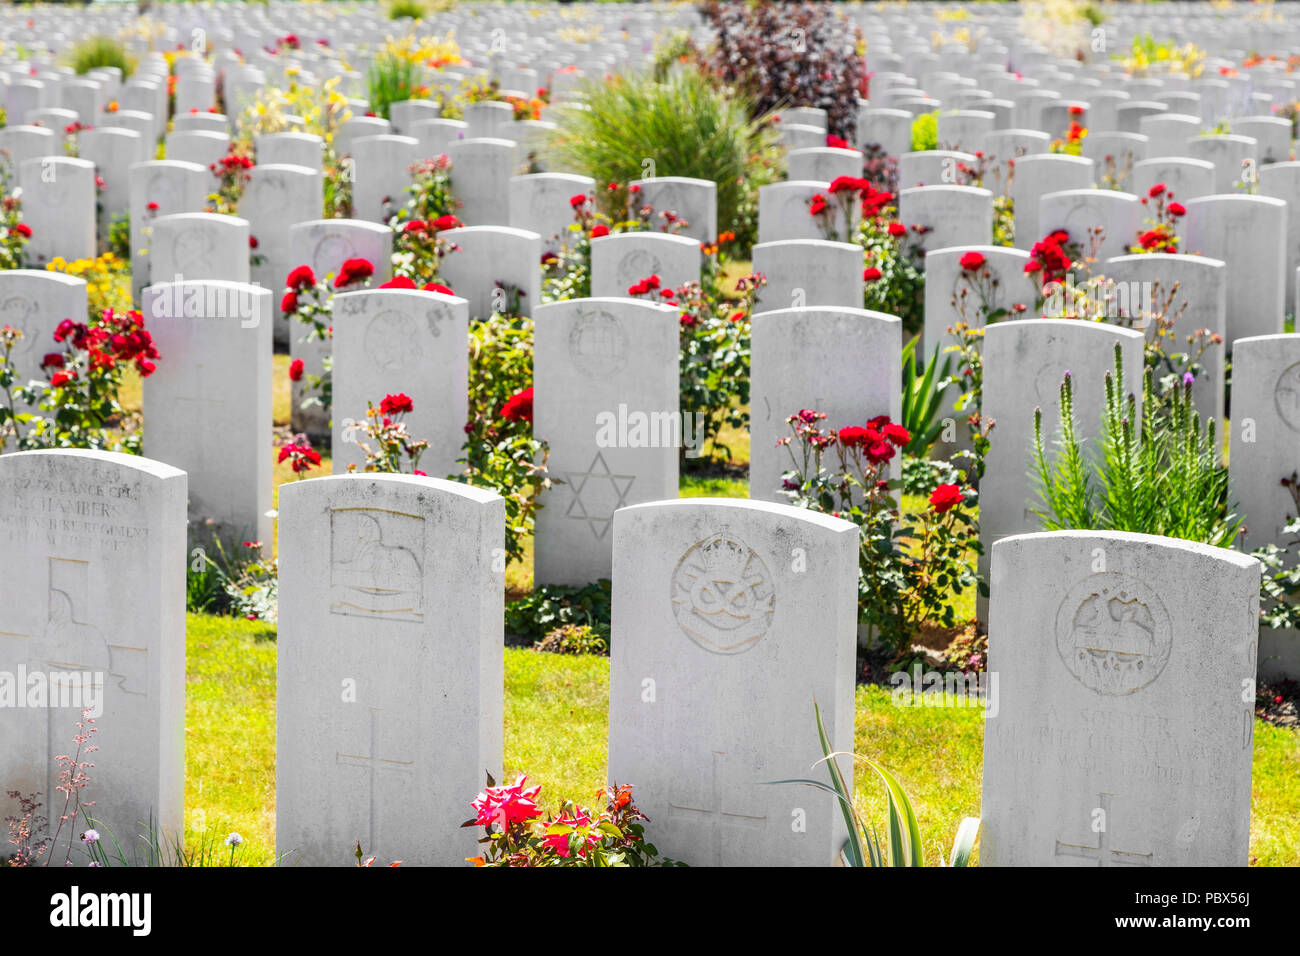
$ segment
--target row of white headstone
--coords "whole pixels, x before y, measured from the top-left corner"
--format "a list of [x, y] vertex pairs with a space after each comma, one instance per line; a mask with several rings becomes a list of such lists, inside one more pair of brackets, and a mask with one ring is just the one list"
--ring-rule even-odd
[[[1259, 564], [1232, 551], [1146, 535], [1059, 531], [1008, 537], [993, 547], [990, 659], [982, 700], [951, 683], [933, 704], [986, 706], [982, 862], [986, 865], [1245, 865], [1248, 845]], [[281, 488], [277, 714], [277, 849], [303, 865], [345, 865], [355, 841], [384, 861], [451, 865], [473, 854], [474, 835], [458, 828], [486, 773], [501, 779], [503, 739], [503, 500], [483, 490], [416, 475], [352, 475], [303, 481]], [[646, 835], [665, 855], [697, 865], [832, 865], [845, 839], [842, 813], [825, 792], [766, 782], [824, 774], [812, 708], [817, 701], [833, 748], [853, 750], [858, 533], [851, 522], [758, 500], [653, 501], [615, 513], [609, 780], [630, 785], [650, 819]], [[184, 826], [186, 474], [160, 461], [66, 449], [0, 457], [0, 580], [9, 596], [0, 615], [0, 679], [46, 680], [65, 705], [0, 707], [0, 779], [5, 789], [53, 796], [84, 693], [101, 701], [89, 798], [100, 826], [127, 847], [148, 821], [173, 834]]]

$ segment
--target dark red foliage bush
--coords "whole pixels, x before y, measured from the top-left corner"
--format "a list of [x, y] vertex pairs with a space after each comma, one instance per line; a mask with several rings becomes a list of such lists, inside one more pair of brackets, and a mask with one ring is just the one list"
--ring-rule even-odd
[[710, 0], [702, 5], [704, 15], [717, 34], [717, 43], [705, 57], [705, 66], [725, 81], [736, 85], [752, 95], [759, 115], [790, 105], [819, 107], [828, 111], [828, 132], [852, 143], [856, 127], [857, 103], [865, 75], [858, 26], [827, 4], [762, 2], [755, 4]]

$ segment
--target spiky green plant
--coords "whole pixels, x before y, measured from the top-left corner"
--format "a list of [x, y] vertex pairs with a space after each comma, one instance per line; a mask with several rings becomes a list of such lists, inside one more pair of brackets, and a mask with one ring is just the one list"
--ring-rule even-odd
[[1192, 405], [1192, 383], [1189, 379], [1158, 393], [1152, 368], [1144, 368], [1141, 412], [1135, 394], [1125, 394], [1121, 347], [1115, 346], [1114, 370], [1106, 373], [1100, 454], [1085, 455], [1077, 433], [1073, 404], [1073, 379], [1067, 374], [1060, 388], [1061, 413], [1057, 449], [1049, 462], [1042, 435], [1042, 409], [1035, 410], [1031, 469], [1042, 505], [1035, 512], [1045, 530], [1080, 529], [1127, 531], [1160, 535], [1225, 547], [1232, 546], [1242, 526], [1230, 503], [1227, 469], [1219, 460], [1215, 421], [1207, 418], [1204, 427]]
[[606, 213], [621, 221], [626, 191], [603, 189], [609, 183], [624, 185], [633, 180], [651, 176], [682, 176], [716, 182], [719, 230], [735, 232], [742, 245], [753, 238], [757, 187], [774, 179], [775, 135], [764, 119], [751, 119], [747, 98], [690, 68], [669, 71], [661, 84], [648, 72], [587, 81], [580, 90], [586, 109], [565, 110], [558, 129], [545, 150], [555, 167], [591, 175], [602, 188], [597, 191]]
[[100, 67], [117, 67], [122, 71], [123, 77], [132, 73], [132, 63], [124, 47], [116, 38], [104, 35], [92, 35], [77, 42], [67, 56], [68, 64], [80, 75]]
[[390, 119], [390, 108], [392, 103], [414, 98], [419, 85], [419, 68], [415, 62], [405, 57], [382, 53], [372, 63], [368, 72], [368, 99], [371, 111], [386, 119]]
[[[829, 785], [817, 780], [802, 778], [769, 782], [773, 784], [799, 783], [827, 792], [835, 798], [843, 814], [849, 835], [843, 850], [845, 861], [850, 867], [924, 867], [924, 851], [919, 822], [901, 783], [880, 764], [858, 755], [832, 751], [819, 706], [814, 699], [814, 708], [819, 739], [831, 781]], [[888, 811], [888, 856], [878, 836], [859, 815], [854, 807], [853, 796], [837, 763], [842, 755], [861, 761], [873, 770], [886, 788]], [[980, 826], [979, 818], [967, 817], [960, 823], [947, 866], [966, 867], [969, 863]]]
[[900, 422], [909, 432], [911, 439], [905, 447], [905, 452], [914, 457], [925, 457], [942, 432], [943, 424], [939, 417], [944, 393], [952, 382], [950, 375], [951, 357], [946, 355], [941, 367], [938, 362], [939, 351], [935, 350], [922, 372], [917, 371], [916, 348], [920, 338], [912, 338], [904, 347], [902, 353], [902, 394]]

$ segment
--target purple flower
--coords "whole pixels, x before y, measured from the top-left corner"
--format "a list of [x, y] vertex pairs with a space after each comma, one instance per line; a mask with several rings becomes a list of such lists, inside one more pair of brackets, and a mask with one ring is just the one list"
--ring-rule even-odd
[[1195, 381], [1193, 373], [1189, 371], [1184, 373], [1182, 381], [1184, 386], [1191, 386]]

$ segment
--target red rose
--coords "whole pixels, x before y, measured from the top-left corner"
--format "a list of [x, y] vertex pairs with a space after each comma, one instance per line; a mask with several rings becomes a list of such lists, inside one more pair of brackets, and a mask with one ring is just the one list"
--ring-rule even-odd
[[746, 314], [744, 310], [739, 310], [731, 314], [729, 320], [734, 323], [742, 321], [745, 317]]
[[427, 224], [424, 220], [418, 219], [414, 219], [406, 222], [402, 229], [403, 233], [420, 232], [425, 232], [427, 229]]
[[446, 214], [435, 220], [433, 224], [435, 231], [442, 231], [457, 228], [461, 226], [460, 220], [455, 216], [450, 214]]
[[257, 249], [259, 245], [258, 239], [254, 236], [250, 235], [249, 240], [249, 245], [251, 249]]
[[290, 365], [288, 374], [291, 381], [297, 382], [302, 379], [304, 372], [304, 363], [302, 359], [294, 359]]
[[61, 353], [47, 353], [43, 358], [41, 364], [41, 368], [63, 368], [65, 365], [65, 356]]
[[365, 258], [353, 258], [345, 260], [334, 282], [334, 288], [341, 288], [358, 283], [370, 278], [374, 273], [373, 265]]
[[849, 447], [853, 447], [867, 444], [868, 430], [864, 428], [856, 426], [849, 426], [839, 430], [838, 437], [842, 446]]
[[32, 235], [32, 230], [27, 224], [20, 222], [15, 225], [15, 231], [25, 238], [30, 238]]
[[160, 208], [158, 202], [149, 202], [147, 205], [147, 211], [156, 211]]
[[587, 203], [587, 196], [584, 194], [576, 194], [570, 197], [569, 202], [571, 206], [576, 209], [581, 207]]
[[292, 291], [288, 291], [283, 295], [280, 305], [281, 312], [287, 315], [296, 311], [298, 307], [298, 301], [297, 294]]
[[1154, 184], [1149, 190], [1148, 195], [1149, 198], [1156, 198], [1163, 194], [1166, 190], [1166, 185], [1162, 183]]
[[413, 401], [409, 396], [403, 393], [385, 395], [380, 405], [381, 414], [389, 416], [413, 411]]
[[839, 137], [829, 134], [826, 136], [826, 143], [827, 147], [845, 149], [849, 148], [849, 145], [847, 141]]
[[814, 216], [821, 214], [827, 207], [827, 199], [823, 196], [817, 193], [812, 199], [810, 203], [810, 214]]
[[525, 421], [531, 424], [533, 420], [533, 387], [529, 386], [513, 395], [505, 404], [500, 411], [500, 417], [508, 421]]
[[894, 447], [886, 441], [873, 442], [867, 446], [866, 454], [869, 461], [877, 465], [886, 463], [894, 457], [895, 453]]
[[880, 269], [873, 267], [867, 267], [863, 273], [863, 279], [868, 282], [875, 281], [881, 278], [883, 274]]
[[61, 387], [70, 382], [76, 380], [76, 371], [70, 372], [58, 371], [51, 380], [52, 387]]
[[379, 289], [417, 289], [416, 283], [408, 277], [402, 276], [398, 276], [380, 285]]
[[892, 422], [884, 424], [883, 431], [884, 437], [895, 446], [902, 447], [909, 443], [911, 439], [911, 435], [907, 429], [901, 425]]
[[936, 512], [942, 514], [963, 502], [964, 497], [958, 486], [954, 484], [940, 484], [929, 497], [929, 502]]
[[286, 280], [286, 287], [298, 291], [308, 288], [316, 284], [316, 278], [310, 266], [301, 264], [290, 272]]
[[1185, 215], [1186, 211], [1185, 207], [1181, 203], [1173, 202], [1168, 205], [1167, 210], [1171, 216], [1178, 217]]
[[888, 227], [888, 232], [891, 237], [900, 238], [907, 234], [907, 230], [905, 226], [898, 222], [891, 222]]
[[986, 257], [981, 253], [974, 251], [969, 251], [962, 256], [960, 260], [960, 266], [967, 271], [976, 271], [983, 267], [986, 261]]
[[841, 192], [852, 192], [865, 191], [870, 189], [870, 185], [866, 180], [859, 178], [847, 176], [838, 176], [830, 183], [828, 191], [833, 194], [837, 194]]
[[597, 224], [592, 229], [590, 234], [592, 238], [597, 238], [606, 236], [610, 234], [610, 230], [609, 227], [603, 224]]
[[430, 282], [421, 287], [423, 291], [434, 292], [454, 296], [456, 293], [449, 287], [434, 282]]

